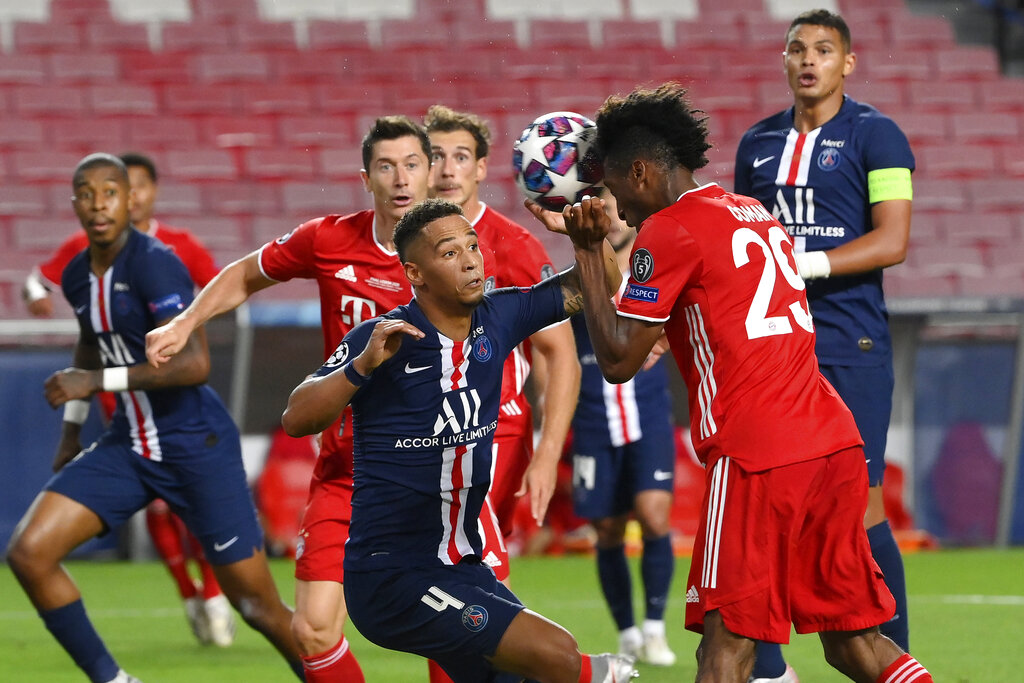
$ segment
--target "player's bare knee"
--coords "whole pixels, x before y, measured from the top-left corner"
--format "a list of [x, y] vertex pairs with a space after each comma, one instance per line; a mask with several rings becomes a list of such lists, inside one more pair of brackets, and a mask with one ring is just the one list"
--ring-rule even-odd
[[292, 617], [291, 624], [291, 633], [305, 655], [311, 655], [324, 652], [334, 646], [341, 638], [342, 632], [334, 633], [335, 629], [326, 624], [318, 624], [311, 621], [303, 613], [296, 611]]
[[38, 534], [24, 533], [24, 529], [18, 529], [10, 540], [6, 550], [6, 559], [13, 572], [19, 577], [24, 578], [43, 572], [55, 563], [47, 560], [45, 551], [48, 545]]

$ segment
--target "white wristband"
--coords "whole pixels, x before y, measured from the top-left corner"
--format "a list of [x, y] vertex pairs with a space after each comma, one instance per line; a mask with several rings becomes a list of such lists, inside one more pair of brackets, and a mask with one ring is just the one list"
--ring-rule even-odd
[[794, 254], [799, 275], [805, 280], [820, 278], [829, 278], [831, 271], [831, 267], [829, 259], [825, 251], [812, 251]]
[[48, 297], [50, 293], [37, 274], [33, 271], [26, 279], [23, 288], [23, 295], [24, 299], [28, 304]]
[[128, 366], [108, 368], [103, 370], [102, 381], [102, 387], [104, 391], [114, 392], [127, 391], [129, 387], [128, 376]]
[[63, 421], [79, 425], [83, 424], [87, 418], [90, 410], [90, 401], [77, 399], [75, 400], [70, 400], [64, 404]]

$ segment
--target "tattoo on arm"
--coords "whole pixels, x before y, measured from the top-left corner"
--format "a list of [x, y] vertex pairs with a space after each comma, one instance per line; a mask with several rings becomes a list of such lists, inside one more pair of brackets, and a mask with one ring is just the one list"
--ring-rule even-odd
[[563, 297], [565, 313], [569, 316], [575, 315], [583, 310], [583, 295], [579, 276], [575, 268], [558, 275], [560, 279], [560, 284]]

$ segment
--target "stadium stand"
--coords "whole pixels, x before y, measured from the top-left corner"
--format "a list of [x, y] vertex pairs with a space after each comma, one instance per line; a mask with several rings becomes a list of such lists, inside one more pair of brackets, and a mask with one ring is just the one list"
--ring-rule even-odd
[[[0, 128], [0, 247], [7, 255], [0, 271], [0, 317], [20, 316], [16, 292], [27, 265], [37, 262], [74, 227], [66, 201], [67, 174], [77, 159], [89, 151], [139, 149], [152, 154], [161, 164], [164, 213], [195, 229], [225, 262], [318, 213], [363, 208], [357, 147], [361, 132], [374, 116], [391, 111], [419, 115], [434, 101], [482, 112], [496, 127], [488, 201], [529, 225], [502, 154], [528, 122], [546, 111], [567, 108], [590, 114], [607, 94], [675, 77], [690, 86], [697, 102], [710, 114], [714, 145], [705, 178], [731, 185], [733, 152], [739, 136], [756, 119], [788, 103], [778, 54], [788, 9], [774, 0], [645, 0], [597, 3], [584, 16], [573, 3], [536, 4], [527, 0], [407, 0], [385, 3], [276, 3], [269, 0], [23, 0], [0, 8], [0, 109], [5, 123]], [[994, 48], [956, 44], [953, 26], [943, 17], [912, 14], [904, 2], [848, 0], [829, 4], [843, 12], [853, 27], [861, 62], [847, 90], [891, 114], [911, 138], [918, 160], [913, 244], [940, 261], [925, 265], [918, 255], [886, 276], [892, 297], [1021, 294], [1022, 229], [1020, 179], [1024, 172], [1024, 81], [1001, 76]], [[565, 243], [542, 236], [556, 257], [567, 258]], [[294, 297], [294, 290], [280, 288], [272, 296]]]

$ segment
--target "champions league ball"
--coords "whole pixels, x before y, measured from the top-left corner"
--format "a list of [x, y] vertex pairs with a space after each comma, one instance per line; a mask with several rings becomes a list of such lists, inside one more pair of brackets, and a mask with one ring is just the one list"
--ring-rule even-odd
[[516, 183], [527, 198], [531, 199], [546, 209], [559, 212], [567, 205], [580, 201], [584, 195], [597, 196], [600, 192], [603, 168], [590, 149], [598, 131], [593, 121], [575, 112], [554, 112], [539, 117], [526, 128], [514, 146], [513, 164]]

